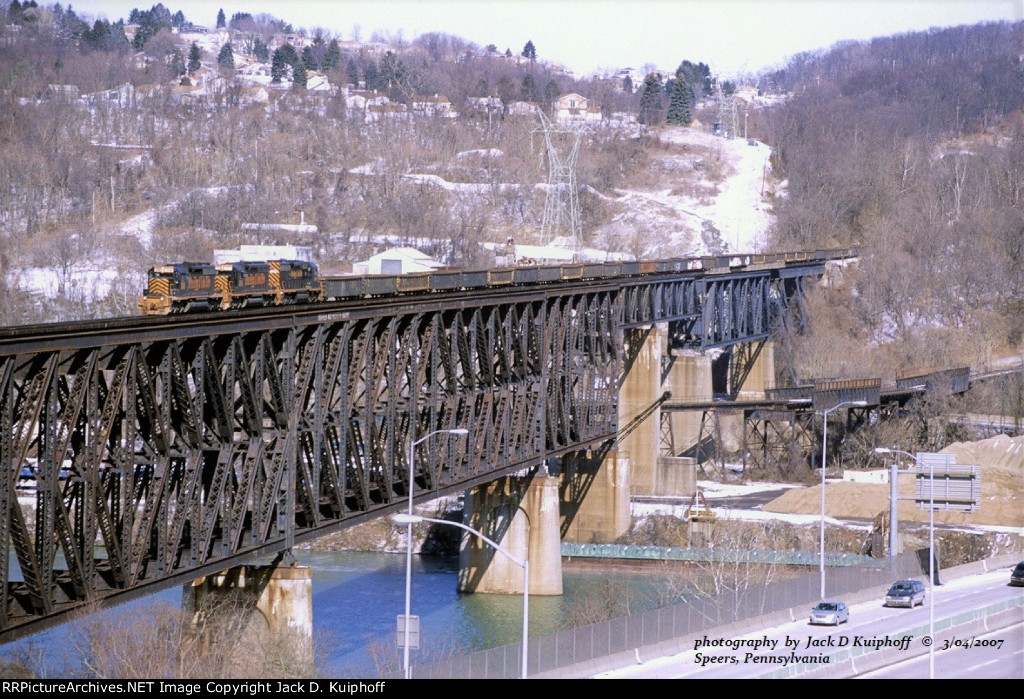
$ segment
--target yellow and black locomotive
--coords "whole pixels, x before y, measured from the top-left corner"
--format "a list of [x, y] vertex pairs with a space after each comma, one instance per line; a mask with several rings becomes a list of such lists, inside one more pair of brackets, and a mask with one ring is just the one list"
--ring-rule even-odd
[[139, 298], [139, 309], [143, 314], [158, 315], [207, 310], [225, 310], [250, 306], [280, 305], [321, 300], [323, 289], [315, 263], [297, 260], [275, 260], [267, 262], [241, 261], [216, 265], [200, 262], [186, 262], [155, 266], [149, 270], [147, 291]]

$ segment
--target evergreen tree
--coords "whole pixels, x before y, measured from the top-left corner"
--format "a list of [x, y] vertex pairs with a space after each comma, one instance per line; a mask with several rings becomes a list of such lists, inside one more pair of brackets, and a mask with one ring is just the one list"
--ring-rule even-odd
[[189, 52], [187, 69], [189, 73], [194, 73], [201, 68], [201, 52], [196, 42], [192, 42]]
[[669, 102], [666, 119], [667, 123], [675, 125], [688, 125], [692, 120], [693, 93], [690, 86], [681, 74], [677, 74], [676, 78], [670, 81], [666, 87], [669, 97]]
[[553, 102], [561, 95], [561, 88], [555, 80], [549, 80], [544, 89], [544, 97], [546, 101]]
[[270, 58], [270, 53], [269, 48], [265, 42], [258, 38], [255, 38], [253, 44], [252, 54], [256, 57], [259, 62], [266, 63]]
[[381, 89], [379, 72], [376, 63], [371, 58], [367, 63], [364, 69], [364, 74], [365, 88], [368, 90], [376, 90]]
[[300, 59], [298, 52], [292, 44], [286, 42], [274, 52], [280, 51], [283, 59], [288, 65], [294, 68], [299, 63]]
[[294, 66], [292, 79], [294, 88], [304, 90], [307, 86], [307, 71], [304, 63], [300, 61]]
[[175, 49], [171, 55], [170, 62], [170, 69], [173, 75], [176, 76], [182, 75], [185, 71], [186, 67], [184, 57], [178, 49]]
[[306, 69], [314, 70], [318, 70], [320, 66], [314, 50], [312, 46], [307, 45], [303, 48], [301, 61], [304, 65]]
[[7, 11], [7, 22], [13, 25], [20, 24], [21, 20], [22, 7], [19, 0], [12, 0]]
[[532, 61], [536, 61], [537, 55], [536, 50], [532, 40], [528, 40], [524, 46], [523, 50], [521, 55], [526, 58]]
[[273, 52], [271, 63], [271, 83], [280, 83], [283, 79], [287, 77], [288, 62], [281, 46]]
[[113, 51], [129, 46], [121, 25], [112, 25], [105, 20], [95, 20], [92, 30], [86, 27], [81, 36], [82, 48], [90, 50]]
[[243, 29], [247, 27], [247, 25], [252, 25], [254, 21], [251, 13], [241, 12], [235, 12], [232, 17], [229, 24], [229, 27], [235, 29]]
[[631, 79], [629, 75], [626, 75], [623, 80], [622, 87], [624, 93], [631, 95], [633, 92], [633, 84]]
[[687, 60], [681, 62], [676, 72], [677, 79], [681, 75], [690, 85], [694, 96], [706, 95], [710, 95], [714, 94], [714, 80], [711, 75], [710, 67], [702, 62], [695, 64]]
[[329, 71], [339, 67], [341, 62], [341, 56], [339, 44], [336, 39], [332, 39], [329, 43], [322, 60], [321, 64], [324, 71]]
[[359, 85], [359, 71], [354, 59], [350, 58], [347, 64], [346, 71], [349, 83], [355, 88], [358, 89]]
[[520, 93], [520, 97], [523, 101], [532, 102], [536, 100], [536, 87], [535, 80], [532, 75], [528, 73], [522, 78], [522, 85]]
[[226, 20], [225, 15], [223, 9], [219, 9], [216, 20], [216, 28], [218, 29], [225, 28], [226, 24]]
[[169, 29], [173, 26], [171, 12], [159, 3], [148, 10], [142, 12], [134, 8], [129, 16], [129, 23], [138, 25], [133, 41], [134, 46], [136, 50], [142, 50], [147, 42], [162, 29]]
[[234, 60], [232, 47], [229, 41], [222, 46], [219, 52], [217, 60], [219, 66], [230, 70], [234, 69]]
[[391, 98], [397, 101], [402, 101], [410, 96], [407, 92], [409, 81], [409, 74], [403, 61], [393, 52], [387, 51], [380, 64], [379, 79], [382, 88], [393, 92]]
[[637, 119], [640, 124], [653, 125], [660, 123], [663, 106], [662, 94], [663, 90], [660, 75], [652, 72], [645, 79], [641, 91], [639, 110]]

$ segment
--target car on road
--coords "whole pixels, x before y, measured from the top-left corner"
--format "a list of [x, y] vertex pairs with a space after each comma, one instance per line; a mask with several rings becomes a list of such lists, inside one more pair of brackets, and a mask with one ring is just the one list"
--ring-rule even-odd
[[884, 606], [891, 607], [905, 607], [912, 608], [916, 606], [924, 604], [926, 593], [924, 585], [920, 580], [901, 580], [893, 583], [886, 594]]
[[844, 602], [836, 600], [823, 600], [816, 605], [811, 611], [809, 623], [813, 625], [834, 625], [836, 626], [849, 620], [849, 610], [847, 606]]
[[1016, 565], [1011, 574], [1009, 584], [1012, 586], [1024, 586], [1024, 561], [1021, 561]]

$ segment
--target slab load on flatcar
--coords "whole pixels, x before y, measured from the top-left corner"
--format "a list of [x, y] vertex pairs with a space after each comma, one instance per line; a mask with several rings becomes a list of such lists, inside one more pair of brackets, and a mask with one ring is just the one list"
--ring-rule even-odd
[[143, 314], [158, 315], [206, 310], [225, 310], [253, 305], [278, 305], [316, 301], [320, 300], [323, 290], [317, 267], [314, 263], [296, 260], [276, 260], [267, 262], [242, 261], [215, 265], [199, 262], [187, 262], [155, 266], [149, 270], [147, 288], [139, 300], [139, 309]]

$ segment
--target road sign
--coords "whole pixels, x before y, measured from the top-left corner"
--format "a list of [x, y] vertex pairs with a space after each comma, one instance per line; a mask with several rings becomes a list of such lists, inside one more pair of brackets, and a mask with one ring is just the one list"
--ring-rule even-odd
[[[419, 625], [420, 619], [417, 615], [409, 615], [409, 649], [419, 649], [419, 633], [420, 629]], [[403, 648], [405, 644], [405, 615], [397, 615], [397, 647]]]
[[981, 506], [981, 468], [976, 465], [958, 465], [954, 463], [955, 455], [946, 453], [917, 452], [916, 487], [915, 499], [919, 508], [927, 510], [930, 502], [936, 510], [952, 510], [968, 512], [976, 512]]

